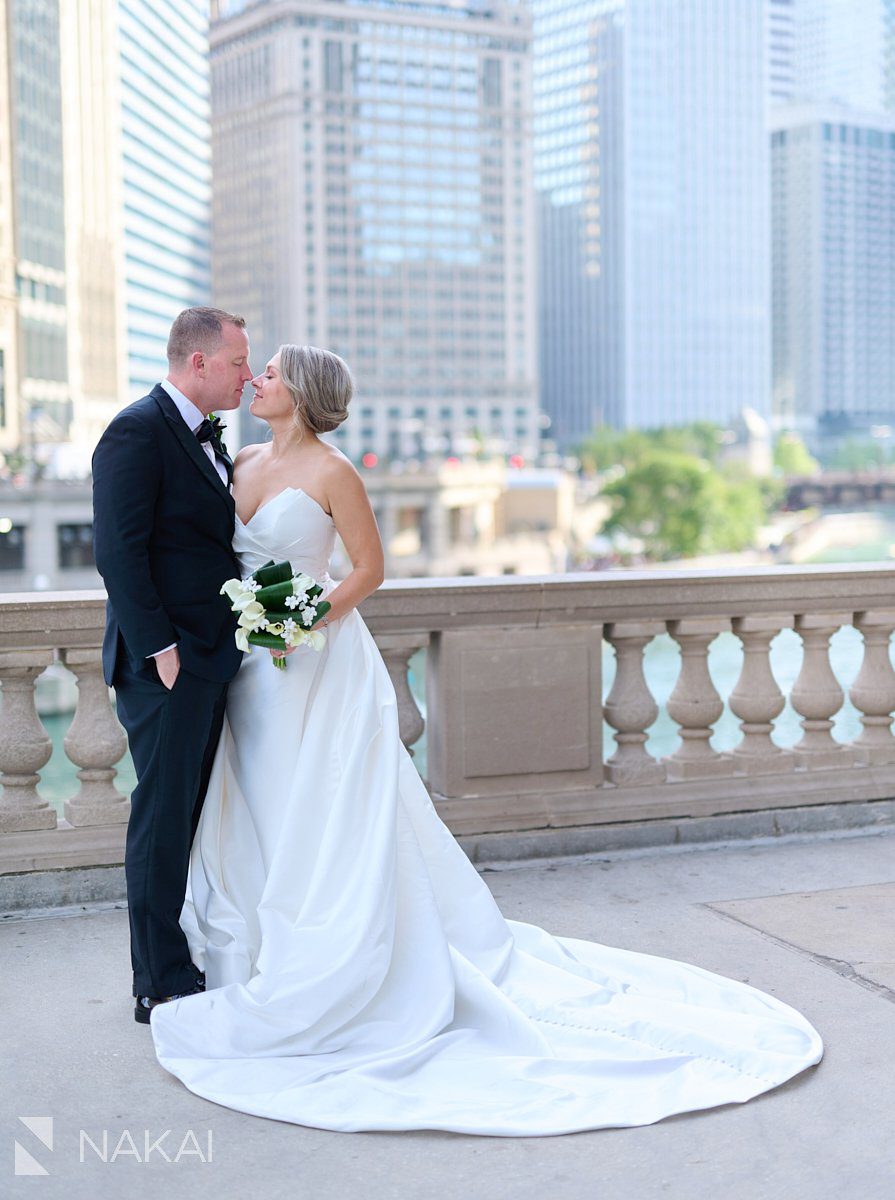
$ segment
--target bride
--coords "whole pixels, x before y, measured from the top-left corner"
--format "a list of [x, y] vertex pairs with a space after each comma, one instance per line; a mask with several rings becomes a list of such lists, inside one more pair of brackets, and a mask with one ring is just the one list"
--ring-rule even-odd
[[[286, 345], [255, 380], [251, 411], [271, 425], [272, 441], [243, 449], [236, 460], [236, 549], [244, 575], [273, 558], [317, 578], [330, 602], [324, 650], [290, 650], [286, 671], [274, 670], [266, 650], [249, 654], [229, 690], [226, 719], [193, 847], [182, 924], [195, 963], [205, 971], [207, 990], [154, 1007], [150, 1025], [159, 1062], [195, 1093], [224, 1106], [260, 1116], [340, 1131], [434, 1129], [489, 1135], [539, 1135], [652, 1123], [670, 1114], [748, 1100], [820, 1061], [823, 1046], [814, 1028], [794, 1009], [752, 988], [686, 964], [565, 937], [502, 916], [486, 886], [439, 818], [399, 734], [396, 699], [387, 669], [356, 606], [383, 580], [383, 555], [376, 524], [361, 478], [343, 454], [319, 438], [345, 420], [354, 385], [343, 360], [318, 348]], [[337, 531], [354, 568], [340, 584], [327, 573]]]

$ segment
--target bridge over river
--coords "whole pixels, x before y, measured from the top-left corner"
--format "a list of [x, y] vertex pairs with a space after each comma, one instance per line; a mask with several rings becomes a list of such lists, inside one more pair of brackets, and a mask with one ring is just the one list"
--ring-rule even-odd
[[811, 507], [857, 507], [878, 504], [895, 505], [895, 470], [865, 472], [830, 471], [808, 476], [791, 476], [786, 479], [785, 505], [790, 511]]

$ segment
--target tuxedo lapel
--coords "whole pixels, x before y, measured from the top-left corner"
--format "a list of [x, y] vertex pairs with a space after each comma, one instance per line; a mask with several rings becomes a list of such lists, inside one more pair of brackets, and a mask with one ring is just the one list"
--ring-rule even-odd
[[180, 446], [204, 479], [225, 504], [231, 518], [235, 510], [234, 501], [223, 481], [200, 443], [184, 421], [176, 406], [163, 388], [157, 384], [151, 394]]

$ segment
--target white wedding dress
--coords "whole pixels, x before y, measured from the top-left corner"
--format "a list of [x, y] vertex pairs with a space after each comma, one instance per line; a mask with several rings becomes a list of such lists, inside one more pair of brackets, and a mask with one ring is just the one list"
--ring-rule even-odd
[[[230, 687], [226, 719], [192, 853], [187, 897], [181, 919], [196, 964], [206, 972], [208, 991], [155, 1007], [150, 1025], [159, 1062], [195, 1093], [224, 1106], [265, 1117], [339, 1131], [433, 1129], [488, 1135], [541, 1135], [654, 1122], [670, 1114], [746, 1100], [787, 1080], [821, 1059], [821, 1039], [805, 1018], [783, 1003], [748, 986], [682, 963], [549, 934], [534, 925], [503, 919], [489, 890], [439, 818], [399, 734], [395, 694], [387, 669], [360, 614], [355, 610], [330, 624], [322, 652], [301, 647], [278, 672], [265, 650], [253, 650]], [[235, 545], [245, 574], [270, 559], [286, 560], [334, 589], [328, 569], [336, 532], [331, 517], [303, 490], [286, 488], [244, 525], [237, 521]]]

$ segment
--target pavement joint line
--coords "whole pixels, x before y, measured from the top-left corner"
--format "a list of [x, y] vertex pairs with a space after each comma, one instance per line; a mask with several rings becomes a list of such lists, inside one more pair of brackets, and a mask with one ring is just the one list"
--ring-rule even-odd
[[[875, 826], [859, 826], [851, 829], [815, 830], [779, 835], [765, 835], [753, 838], [738, 838], [713, 841], [687, 842], [613, 849], [554, 856], [534, 856], [525, 859], [485, 860], [473, 864], [480, 874], [502, 873], [512, 871], [551, 871], [563, 866], [582, 866], [678, 855], [699, 855], [797, 845], [816, 845], [825, 843], [894, 836], [895, 825], [887, 824]], [[126, 898], [41, 908], [26, 908], [0, 912], [0, 927], [13, 922], [76, 917], [127, 908]], [[86, 866], [71, 870], [90, 870]], [[24, 877], [35, 872], [22, 872]]]
[[895, 824], [835, 830], [815, 830], [785, 834], [695, 842], [685, 842], [584, 852], [577, 854], [550, 856], [534, 856], [525, 859], [483, 860], [475, 864], [480, 873], [499, 872], [522, 869], [526, 870], [557, 865], [583, 865], [671, 855], [741, 851], [770, 847], [819, 843], [891, 836], [895, 835]]
[[81, 904], [35, 909], [14, 910], [10, 912], [0, 913], [0, 927], [19, 922], [46, 920], [67, 919], [113, 911], [127, 911], [126, 901], [118, 900], [116, 901], [99, 901], [88, 904]]
[[783, 948], [788, 949], [847, 980], [860, 986], [895, 1005], [895, 991], [887, 986], [863, 975], [849, 962], [811, 951], [723, 909], [718, 908], [712, 903], [704, 903], [699, 906], [705, 908], [719, 917], [755, 932], [764, 939], [770, 941]]

